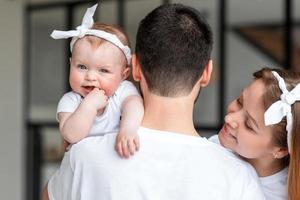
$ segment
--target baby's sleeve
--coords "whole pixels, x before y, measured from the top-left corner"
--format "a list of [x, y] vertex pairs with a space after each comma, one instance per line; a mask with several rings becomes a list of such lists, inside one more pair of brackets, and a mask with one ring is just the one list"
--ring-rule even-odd
[[79, 105], [81, 101], [81, 96], [73, 92], [69, 92], [65, 94], [64, 94], [62, 98], [60, 100], [57, 107], [56, 117], [58, 121], [58, 114], [61, 112], [67, 112], [72, 113], [76, 110]]
[[132, 82], [128, 81], [126, 81], [126, 80], [122, 82], [120, 86], [116, 92], [117, 97], [118, 96], [120, 103], [121, 103], [128, 97], [132, 95], [136, 95], [140, 96], [140, 95], [137, 89]]

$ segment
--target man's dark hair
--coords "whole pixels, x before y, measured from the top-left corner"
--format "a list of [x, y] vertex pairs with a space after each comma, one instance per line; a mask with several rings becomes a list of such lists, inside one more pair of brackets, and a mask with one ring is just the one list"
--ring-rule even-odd
[[180, 4], [164, 4], [151, 12], [140, 22], [137, 34], [136, 43], [136, 54], [141, 66], [142, 71], [145, 77], [149, 90], [155, 94], [162, 96], [173, 97], [188, 94], [199, 79], [204, 67], [209, 62], [213, 42], [212, 33], [210, 27], [206, 21], [196, 9]]

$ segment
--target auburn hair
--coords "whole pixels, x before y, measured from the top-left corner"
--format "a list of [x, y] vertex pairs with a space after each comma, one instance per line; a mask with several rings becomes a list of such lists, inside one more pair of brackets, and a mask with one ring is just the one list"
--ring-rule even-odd
[[[291, 139], [290, 154], [282, 159], [283, 165], [288, 166], [288, 200], [300, 200], [300, 101], [296, 101], [291, 107], [291, 111], [293, 116], [292, 136]], [[300, 73], [279, 69], [263, 68], [253, 74], [256, 79], [260, 79], [264, 82], [266, 90], [263, 97], [263, 103], [266, 111], [274, 102], [279, 100], [282, 93], [277, 80], [272, 73], [272, 71], [276, 71], [284, 80], [288, 91], [293, 89], [296, 85], [300, 83]], [[286, 126], [287, 122], [285, 116], [280, 123], [273, 125], [273, 142], [276, 146], [281, 147], [287, 148], [287, 135]]]

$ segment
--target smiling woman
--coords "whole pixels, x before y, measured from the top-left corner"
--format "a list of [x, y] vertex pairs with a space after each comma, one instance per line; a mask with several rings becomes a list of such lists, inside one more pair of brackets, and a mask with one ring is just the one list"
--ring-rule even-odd
[[272, 141], [272, 128], [269, 126], [264, 126], [264, 120], [263, 118], [265, 110], [263, 104], [263, 95], [265, 90], [265, 86], [262, 80], [256, 80], [246, 88], [242, 92], [241, 96], [230, 103], [225, 120], [224, 128], [220, 131], [219, 136], [220, 142], [226, 147], [231, 149], [240, 155], [247, 158], [258, 158], [265, 159], [269, 154], [272, 150], [271, 139]]
[[[266, 198], [269, 200], [295, 200], [299, 198], [300, 192], [300, 186], [299, 182], [300, 178], [300, 139], [298, 131], [300, 126], [298, 118], [300, 117], [300, 105], [297, 96], [300, 96], [299, 86], [300, 80], [300, 74], [293, 72], [288, 72], [281, 70], [272, 70], [268, 68], [264, 68], [254, 74], [255, 79], [249, 86], [244, 89], [239, 97], [229, 104], [223, 127], [220, 131], [218, 137], [214, 136], [209, 140], [219, 143], [223, 146], [232, 151], [251, 164], [256, 170], [260, 178]], [[275, 105], [281, 103], [291, 112], [283, 113], [282, 118], [275, 122], [266, 124], [277, 112], [281, 112], [281, 108], [277, 109]], [[295, 101], [286, 101], [285, 96], [293, 97]], [[286, 120], [291, 116], [293, 120]], [[267, 109], [272, 106], [272, 110]], [[290, 125], [293, 128], [289, 129]], [[282, 86], [284, 82], [284, 89]]]

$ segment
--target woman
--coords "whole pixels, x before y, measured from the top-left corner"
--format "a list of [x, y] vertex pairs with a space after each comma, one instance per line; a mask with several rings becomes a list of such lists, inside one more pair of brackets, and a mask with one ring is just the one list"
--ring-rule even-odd
[[218, 136], [213, 136], [210, 140], [218, 143], [237, 154], [252, 165], [260, 178], [266, 198], [270, 200], [295, 200], [300, 198], [300, 168], [299, 164], [300, 160], [300, 102], [300, 74], [295, 72], [291, 72], [275, 69], [264, 68], [254, 74], [255, 80], [247, 87], [242, 91], [241, 95], [228, 105], [228, 112], [225, 118], [225, 122]]

